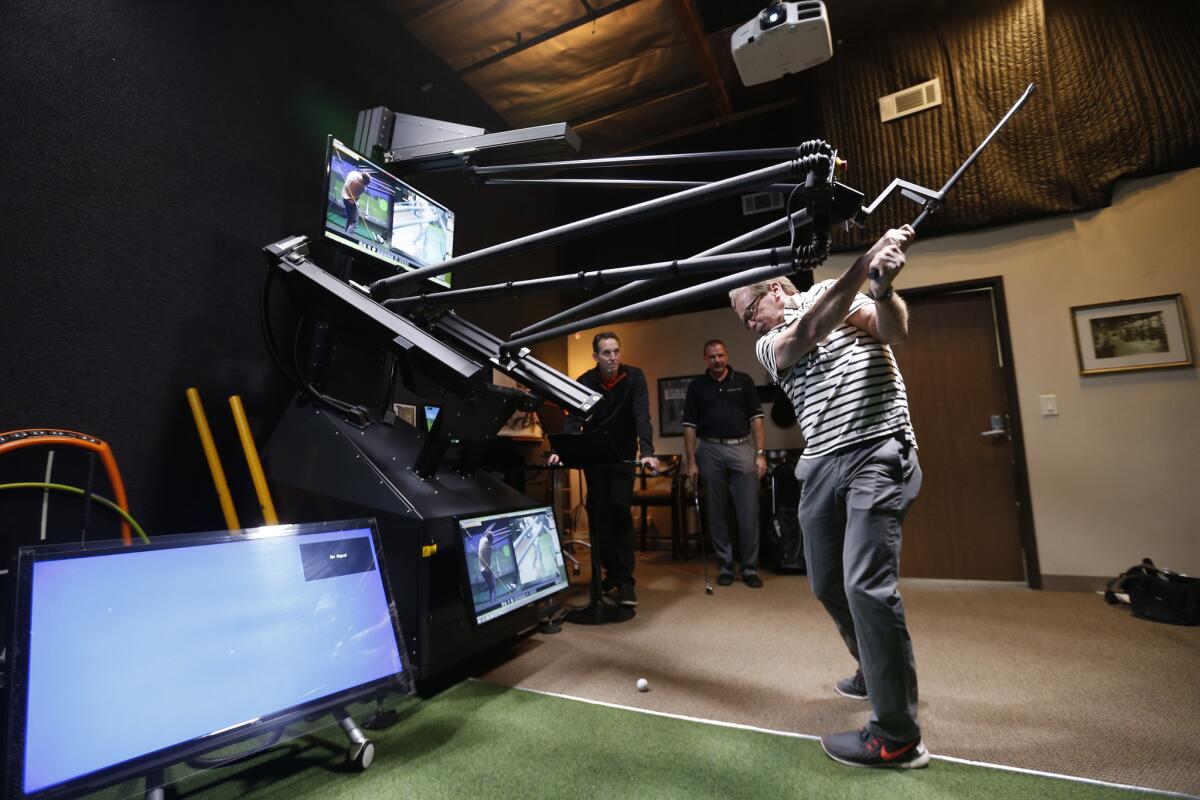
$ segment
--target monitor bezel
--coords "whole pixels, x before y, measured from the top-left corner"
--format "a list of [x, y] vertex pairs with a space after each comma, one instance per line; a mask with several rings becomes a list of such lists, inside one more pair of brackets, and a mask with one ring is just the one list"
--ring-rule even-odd
[[[383, 553], [383, 546], [375, 519], [352, 520], [269, 526], [238, 531], [218, 531], [155, 537], [150, 543], [126, 545], [120, 540], [48, 545], [20, 548], [14, 572], [14, 622], [9, 639], [8, 682], [4, 693], [8, 702], [5, 796], [18, 800], [57, 800], [85, 795], [130, 780], [150, 777], [173, 765], [252, 739], [281, 731], [298, 722], [315, 719], [348, 704], [398, 691], [409, 694], [413, 691], [412, 672]], [[29, 645], [33, 565], [45, 561], [116, 555], [134, 550], [141, 552], [247, 541], [268, 536], [298, 536], [368, 528], [402, 671], [302, 703], [247, 722], [156, 750], [28, 793], [23, 790], [30, 650]]]
[[509, 609], [487, 620], [479, 620], [473, 597], [468, 564], [469, 555], [466, 550], [466, 542], [462, 521], [491, 516], [522, 516], [537, 512], [548, 513], [557, 537], [559, 533], [553, 507], [546, 505], [536, 505], [521, 508], [503, 509], [457, 515], [453, 518], [459, 558], [460, 585], [467, 617], [474, 627], [488, 626], [500, 620], [508, 618], [511, 614], [548, 599], [570, 587], [570, 577], [560, 543], [559, 552], [563, 562], [563, 584], [550, 593], [528, 599], [523, 603], [515, 604]]
[[[384, 175], [406, 190], [421, 197], [444, 212], [456, 222], [457, 216], [453, 210], [379, 166], [368, 158], [339, 140], [330, 133], [326, 139], [321, 218], [321, 230], [323, 238], [359, 256], [365, 256], [375, 263], [393, 270], [398, 274], [402, 271], [410, 272], [428, 265], [415, 258], [417, 265], [397, 263], [373, 252], [360, 242], [347, 236], [340, 236], [328, 228], [327, 220], [331, 175], [331, 163], [335, 145]], [[442, 275], [435, 275], [426, 279], [440, 288], [452, 288], [452, 274], [448, 279]]]

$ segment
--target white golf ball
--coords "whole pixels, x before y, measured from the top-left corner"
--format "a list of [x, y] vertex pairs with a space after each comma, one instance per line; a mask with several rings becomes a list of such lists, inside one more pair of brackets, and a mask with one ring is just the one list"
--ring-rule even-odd
[[641, 692], [647, 692], [649, 689], [649, 682], [644, 678], [639, 678], [636, 682], [636, 688]]

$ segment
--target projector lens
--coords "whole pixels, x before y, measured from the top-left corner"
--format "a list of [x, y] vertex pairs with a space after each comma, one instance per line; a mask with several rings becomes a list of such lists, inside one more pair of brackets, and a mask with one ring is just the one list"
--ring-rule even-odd
[[787, 18], [786, 8], [780, 4], [773, 4], [766, 7], [759, 16], [760, 28], [764, 30], [777, 26], [785, 22]]

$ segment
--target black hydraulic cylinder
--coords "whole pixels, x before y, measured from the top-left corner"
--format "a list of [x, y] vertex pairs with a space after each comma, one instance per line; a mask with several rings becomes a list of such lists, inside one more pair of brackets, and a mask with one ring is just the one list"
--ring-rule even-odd
[[[483, 181], [488, 186], [523, 185], [542, 185], [581, 186], [601, 188], [648, 189], [667, 189], [676, 190], [708, 185], [711, 181], [660, 180], [652, 179], [570, 178], [520, 178], [514, 179], [488, 178]], [[762, 192], [788, 193], [803, 185], [792, 183], [777, 183], [759, 187]]]
[[615, 310], [526, 336], [509, 340], [504, 346], [504, 351], [515, 352], [539, 342], [591, 328], [649, 315], [693, 300], [723, 291], [727, 292], [756, 282], [785, 275], [796, 270], [796, 265], [790, 261], [785, 264], [762, 266], [646, 300]]
[[798, 148], [794, 147], [767, 148], [691, 153], [636, 156], [625, 156], [520, 164], [484, 166], [473, 167], [470, 171], [479, 176], [596, 168], [635, 167], [727, 161], [777, 160], [793, 158], [798, 155]]
[[704, 275], [771, 263], [790, 258], [791, 252], [788, 248], [772, 248], [721, 255], [699, 256], [688, 259], [658, 262], [648, 264], [580, 272], [575, 274], [553, 276], [465, 289], [404, 297], [383, 301], [385, 306], [393, 310], [432, 305], [444, 305], [462, 301], [475, 301], [501, 296], [518, 295], [532, 291], [600, 287], [620, 285], [637, 280], [645, 281], [661, 277]]
[[370, 288], [373, 298], [383, 299], [389, 291], [407, 283], [451, 271], [459, 272], [480, 262], [559, 242], [618, 225], [693, 206], [704, 202], [773, 183], [782, 178], [795, 177], [810, 167], [810, 157], [796, 159], [661, 197], [525, 236], [412, 271], [385, 278], [372, 284]]
[[[730, 240], [698, 253], [697, 257], [716, 255], [738, 251], [743, 247], [754, 245], [781, 234], [793, 225], [799, 227], [811, 222], [811, 213], [805, 208]], [[609, 304], [620, 298], [629, 296], [641, 289], [664, 279], [646, 279], [632, 282], [526, 327], [512, 334], [513, 339], [528, 335]]]

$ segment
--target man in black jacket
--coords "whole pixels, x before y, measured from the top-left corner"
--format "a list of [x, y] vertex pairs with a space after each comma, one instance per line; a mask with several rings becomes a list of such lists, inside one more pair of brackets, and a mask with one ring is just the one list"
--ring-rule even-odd
[[[606, 591], [616, 590], [616, 599], [620, 605], [632, 607], [637, 605], [634, 576], [635, 561], [633, 527], [630, 509], [634, 480], [634, 460], [640, 460], [645, 469], [658, 470], [658, 462], [654, 457], [647, 385], [643, 370], [620, 363], [620, 341], [614, 332], [604, 331], [593, 338], [593, 356], [597, 366], [577, 378], [580, 383], [604, 396], [606, 401], [586, 424], [577, 415], [569, 417], [563, 430], [569, 432], [604, 430], [608, 433], [623, 462], [595, 465], [584, 469], [587, 492], [587, 506], [590, 534], [600, 556]], [[547, 463], [559, 463], [558, 455], [552, 453]]]

